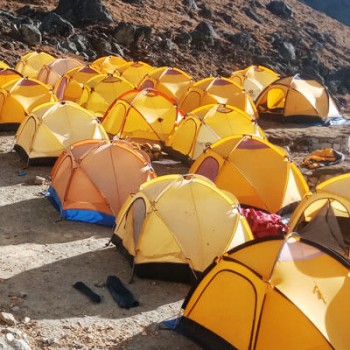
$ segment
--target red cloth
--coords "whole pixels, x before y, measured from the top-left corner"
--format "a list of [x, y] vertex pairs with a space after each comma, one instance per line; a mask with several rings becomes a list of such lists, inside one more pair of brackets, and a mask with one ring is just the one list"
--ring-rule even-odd
[[246, 218], [253, 234], [255, 238], [259, 238], [267, 236], [276, 235], [284, 235], [288, 230], [288, 226], [282, 222], [282, 217], [276, 214], [271, 214], [250, 208], [241, 208], [241, 212]]

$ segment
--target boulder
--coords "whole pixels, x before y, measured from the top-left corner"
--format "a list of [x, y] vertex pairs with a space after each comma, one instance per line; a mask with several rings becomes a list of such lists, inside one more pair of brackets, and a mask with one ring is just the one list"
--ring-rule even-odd
[[101, 23], [108, 24], [113, 22], [112, 16], [105, 6], [103, 4], [101, 0], [60, 0], [58, 5], [54, 12], [61, 16], [73, 24], [76, 25]]

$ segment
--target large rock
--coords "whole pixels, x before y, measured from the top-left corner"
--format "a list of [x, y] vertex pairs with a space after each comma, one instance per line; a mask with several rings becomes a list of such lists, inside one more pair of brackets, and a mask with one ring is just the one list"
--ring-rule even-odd
[[71, 23], [79, 25], [83, 24], [108, 23], [114, 22], [110, 13], [103, 4], [101, 0], [60, 0], [55, 12]]
[[33, 46], [38, 45], [41, 43], [42, 39], [41, 33], [37, 27], [33, 25], [28, 24], [24, 24], [21, 26], [20, 33], [21, 31], [23, 41], [28, 44]]
[[43, 18], [41, 29], [44, 34], [54, 34], [59, 35], [68, 36], [74, 33], [74, 28], [72, 24], [66, 20], [64, 19], [59, 15], [53, 12], [52, 12]]
[[203, 21], [199, 23], [191, 34], [192, 38], [192, 42], [197, 45], [201, 42], [202, 42], [209, 46], [214, 46], [214, 40], [216, 36], [216, 34], [211, 24], [205, 21]]
[[293, 13], [292, 9], [289, 5], [282, 1], [270, 1], [266, 6], [267, 9], [272, 13], [285, 19], [289, 19], [293, 17]]

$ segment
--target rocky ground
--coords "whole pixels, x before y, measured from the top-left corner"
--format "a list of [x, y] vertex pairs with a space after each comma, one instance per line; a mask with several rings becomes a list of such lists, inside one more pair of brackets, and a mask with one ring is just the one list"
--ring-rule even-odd
[[[161, 330], [158, 325], [164, 320], [178, 316], [181, 311], [181, 304], [189, 289], [188, 285], [141, 279], [135, 277], [132, 283], [128, 285], [132, 272], [131, 267], [113, 246], [106, 247], [112, 233], [112, 228], [69, 221], [60, 221], [58, 213], [42, 195], [47, 188], [47, 183], [35, 184], [37, 176], [45, 179], [49, 177], [51, 167], [34, 167], [23, 169], [24, 165], [16, 153], [10, 151], [14, 136], [5, 132], [0, 134], [0, 297], [0, 321], [0, 349], [164, 349], [200, 349], [182, 336], [168, 330]], [[139, 301], [141, 306], [129, 309], [120, 308], [114, 300], [104, 284], [109, 274], [119, 277]], [[82, 281], [103, 298], [102, 302], [97, 305], [72, 287], [76, 281]], [[12, 315], [8, 319], [6, 314]]]

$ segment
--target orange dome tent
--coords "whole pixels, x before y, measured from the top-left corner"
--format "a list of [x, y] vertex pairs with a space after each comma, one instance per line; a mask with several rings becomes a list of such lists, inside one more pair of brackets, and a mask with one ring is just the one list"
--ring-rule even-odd
[[51, 202], [58, 210], [64, 219], [87, 222], [110, 226], [114, 225], [119, 210], [129, 194], [137, 192], [141, 184], [156, 176], [150, 165], [150, 161], [146, 154], [140, 152], [127, 141], [116, 140], [111, 143], [107, 141], [86, 140], [73, 144], [67, 151], [63, 152], [56, 162], [51, 173], [52, 182], [48, 191], [48, 197]]

